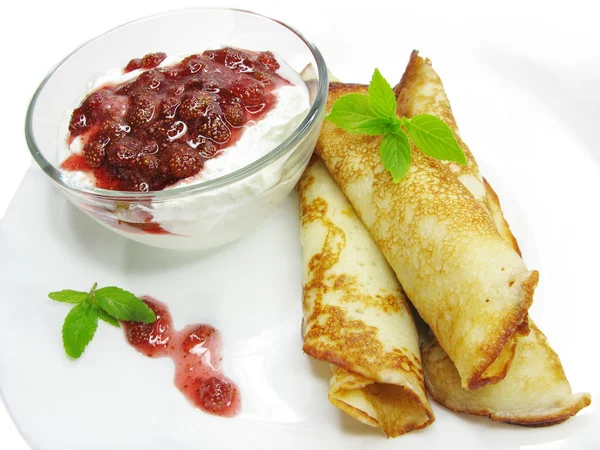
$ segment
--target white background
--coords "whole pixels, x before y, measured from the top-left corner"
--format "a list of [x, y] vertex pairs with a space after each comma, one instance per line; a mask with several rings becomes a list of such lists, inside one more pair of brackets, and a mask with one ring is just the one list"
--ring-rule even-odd
[[[0, 127], [2, 134], [0, 157], [0, 217], [2, 217], [31, 161], [23, 135], [24, 118], [29, 100], [36, 87], [51, 67], [81, 43], [113, 27], [138, 17], [174, 8], [190, 6], [231, 6], [252, 10], [282, 20], [297, 28], [311, 39], [311, 32], [335, 25], [332, 30], [341, 46], [347, 33], [362, 35], [374, 45], [386, 45], [393, 48], [393, 30], [380, 30], [377, 25], [377, 14], [397, 16], [397, 26], [402, 27], [403, 21], [422, 21], [425, 28], [430, 17], [444, 18], [447, 25], [471, 33], [474, 46], [483, 41], [545, 62], [542, 83], [525, 85], [576, 134], [588, 149], [600, 159], [600, 134], [597, 130], [600, 119], [600, 58], [586, 58], [586, 54], [597, 55], [600, 48], [600, 36], [592, 1], [545, 2], [523, 1], [481, 2], [416, 0], [387, 2], [371, 0], [359, 3], [330, 1], [305, 1], [301, 2], [267, 1], [210, 2], [196, 1], [123, 1], [105, 0], [101, 2], [63, 1], [28, 2], [23, 0], [3, 6], [0, 15], [0, 55], [4, 63], [0, 69]], [[0, 450], [23, 450], [27, 447], [0, 401]], [[353, 10], [352, 20], [336, 23], [337, 9]], [[323, 47], [317, 42], [326, 57], [336, 50], [333, 46]]]

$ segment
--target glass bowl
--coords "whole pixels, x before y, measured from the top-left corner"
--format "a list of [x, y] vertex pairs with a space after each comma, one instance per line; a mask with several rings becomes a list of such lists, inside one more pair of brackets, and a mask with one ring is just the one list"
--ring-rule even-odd
[[[73, 204], [104, 226], [132, 240], [162, 248], [189, 250], [207, 249], [225, 244], [246, 234], [279, 205], [295, 186], [312, 153], [322, 124], [328, 88], [327, 67], [319, 50], [294, 29], [278, 21], [242, 10], [194, 8], [169, 12], [137, 20], [118, 27], [82, 45], [56, 66], [43, 81], [33, 96], [26, 116], [26, 139], [33, 158]], [[222, 46], [238, 47], [253, 50], [270, 50], [281, 56], [297, 73], [308, 66], [315, 79], [307, 83], [310, 96], [310, 110], [296, 130], [282, 143], [254, 162], [231, 173], [209, 181], [160, 191], [142, 192], [113, 191], [74, 183], [59, 170], [58, 150], [64, 137], [59, 131], [68, 113], [78, 106], [86, 92], [88, 84], [108, 69], [125, 66], [130, 59], [161, 50], [169, 55], [187, 55]]]

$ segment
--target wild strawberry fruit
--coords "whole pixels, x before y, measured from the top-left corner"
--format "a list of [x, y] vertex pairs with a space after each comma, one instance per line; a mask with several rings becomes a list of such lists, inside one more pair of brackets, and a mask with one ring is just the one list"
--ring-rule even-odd
[[129, 135], [131, 131], [131, 127], [124, 123], [109, 119], [103, 122], [100, 129], [100, 133], [108, 138], [112, 141], [122, 139]]
[[264, 89], [261, 83], [250, 78], [251, 79], [243, 79], [237, 82], [232, 86], [231, 90], [234, 95], [240, 98], [245, 105], [250, 106], [256, 106], [262, 102], [264, 94]]
[[199, 134], [204, 137], [212, 140], [217, 143], [222, 144], [227, 142], [231, 136], [231, 131], [221, 116], [216, 114], [211, 114], [203, 118], [198, 129]]
[[192, 176], [199, 172], [203, 168], [203, 163], [196, 151], [186, 145], [176, 143], [171, 145], [165, 150], [166, 154], [169, 172], [177, 180]]
[[188, 128], [185, 122], [178, 120], [177, 121], [166, 119], [158, 122], [156, 126], [154, 136], [158, 142], [162, 144], [166, 144], [182, 138], [186, 133]]
[[201, 324], [191, 331], [187, 338], [183, 341], [182, 345], [183, 351], [189, 352], [197, 346], [201, 346], [208, 345], [209, 341], [213, 335], [217, 332], [215, 328], [209, 325]]
[[211, 61], [215, 61], [218, 56], [219, 52], [219, 50], [207, 50], [202, 53], [202, 57], [203, 57]]
[[161, 88], [166, 77], [162, 72], [156, 69], [152, 69], [147, 71], [146, 71], [139, 75], [132, 85], [133, 92], [157, 92]]
[[206, 67], [206, 59], [201, 55], [192, 55], [182, 60], [181, 64], [189, 74], [194, 74], [202, 72]]
[[179, 111], [179, 115], [182, 119], [187, 120], [196, 119], [207, 114], [209, 106], [214, 102], [211, 95], [205, 92], [199, 91], [195, 91], [187, 94], [180, 107]]
[[123, 321], [126, 337], [130, 344], [141, 352], [151, 356], [155, 356], [162, 351], [166, 350], [167, 345], [171, 337], [172, 331], [172, 324], [170, 316], [164, 307], [146, 299], [141, 300], [153, 310], [156, 316], [156, 321], [152, 323], [133, 322]]
[[140, 154], [137, 160], [137, 166], [139, 171], [149, 177], [154, 178], [159, 177], [161, 174], [160, 165], [158, 156], [151, 154]]
[[167, 97], [162, 100], [160, 108], [160, 116], [166, 119], [173, 119], [175, 116], [178, 108], [181, 104], [182, 100], [178, 97], [174, 96]]
[[165, 95], [166, 97], [170, 97], [181, 98], [181, 95], [185, 92], [186, 88], [186, 84], [180, 83], [182, 84], [171, 84], [165, 91]]
[[132, 138], [125, 138], [112, 144], [107, 151], [108, 161], [115, 166], [130, 168], [135, 166], [137, 158], [140, 153], [140, 143]]
[[153, 328], [153, 324], [138, 322], [128, 322], [126, 328], [126, 336], [130, 344], [135, 346], [149, 343]]
[[69, 126], [69, 131], [72, 137], [76, 137], [86, 132], [89, 127], [90, 122], [85, 112], [79, 107], [74, 110], [72, 114], [71, 120]]
[[169, 67], [162, 69], [161, 70], [165, 77], [171, 81], [175, 81], [183, 79], [188, 75], [188, 71], [186, 69], [179, 66], [175, 66], [173, 67]]
[[146, 154], [151, 155], [158, 153], [159, 149], [159, 146], [157, 142], [153, 140], [147, 140], [143, 142], [142, 141], [140, 149], [142, 154]]
[[118, 121], [122, 120], [125, 116], [128, 110], [129, 106], [129, 98], [125, 96], [110, 94], [105, 99], [98, 113], [98, 119], [103, 119], [110, 118], [114, 120]]
[[96, 117], [102, 109], [102, 104], [109, 95], [110, 95], [107, 89], [99, 89], [88, 96], [82, 103], [81, 108], [92, 117]]
[[240, 50], [236, 49], [226, 49], [223, 63], [227, 67], [231, 69], [236, 73], [253, 72], [256, 65], [250, 56], [246, 53]]
[[214, 158], [218, 154], [219, 150], [210, 140], [202, 139], [196, 148], [196, 149], [201, 157], [206, 160]]
[[127, 115], [127, 120], [132, 127], [141, 126], [149, 123], [156, 117], [156, 106], [154, 98], [148, 95], [141, 94], [132, 96], [132, 102]]
[[261, 52], [258, 57], [258, 61], [265, 65], [269, 69], [272, 71], [275, 71], [280, 68], [280, 66], [272, 52], [268, 51], [266, 52]]
[[255, 71], [252, 75], [255, 79], [259, 81], [264, 85], [268, 85], [273, 82], [274, 77], [271, 73], [267, 72], [259, 71]]
[[131, 60], [130, 60], [124, 70], [126, 73], [142, 68], [143, 63], [141, 58], [135, 58]]
[[237, 104], [232, 104], [234, 105], [229, 105], [225, 106], [224, 113], [225, 113], [225, 117], [229, 123], [233, 126], [238, 127], [243, 126], [246, 122], [246, 115], [243, 107]]
[[234, 388], [230, 383], [220, 378], [212, 377], [203, 382], [198, 392], [200, 404], [201, 408], [213, 412], [218, 412], [222, 411], [232, 404], [234, 393]]
[[144, 56], [141, 61], [143, 68], [148, 69], [155, 68], [166, 59], [167, 55], [162, 52], [157, 52], [155, 53], [151, 53]]
[[82, 102], [81, 106], [74, 110], [70, 121], [69, 130], [73, 136], [78, 136], [84, 133], [101, 118], [108, 115], [105, 111], [106, 106], [110, 110], [114, 103], [103, 104], [110, 94], [106, 89], [100, 89], [91, 94]]
[[105, 146], [100, 142], [95, 140], [87, 143], [84, 147], [83, 152], [86, 164], [91, 168], [95, 168], [99, 167], [104, 161], [106, 155]]
[[216, 76], [209, 74], [202, 74], [196, 79], [191, 79], [187, 86], [192, 88], [195, 86], [200, 89], [206, 92], [212, 93], [220, 91], [220, 83]]

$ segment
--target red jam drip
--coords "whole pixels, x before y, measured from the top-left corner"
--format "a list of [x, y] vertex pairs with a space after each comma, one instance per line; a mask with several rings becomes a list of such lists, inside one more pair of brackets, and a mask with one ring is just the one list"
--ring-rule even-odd
[[143, 222], [139, 223], [129, 222], [118, 219], [116, 227], [124, 229], [131, 232], [139, 231], [141, 233], [153, 234], [164, 235], [174, 235], [163, 228], [159, 224], [152, 221], [153, 217], [149, 214], [147, 218]]
[[[147, 217], [141, 222], [137, 223], [119, 220], [113, 225], [126, 231], [153, 234], [171, 235], [171, 233], [161, 227], [160, 224], [153, 222], [153, 216], [149, 213], [147, 213]], [[63, 163], [63, 169], [73, 171], [86, 171], [88, 168], [83, 155], [73, 154]], [[103, 168], [98, 168], [96, 175], [96, 180], [103, 180], [105, 186], [112, 182], [113, 182], [104, 172]]]
[[233, 417], [240, 413], [241, 405], [239, 390], [233, 382], [223, 375], [221, 368], [222, 359], [221, 354], [222, 341], [219, 332], [211, 326], [204, 324], [190, 325], [179, 331], [174, 330], [169, 310], [165, 304], [146, 296], [141, 299], [155, 312], [157, 320], [151, 324], [132, 322], [122, 322], [127, 340], [137, 350], [150, 358], [169, 357], [175, 362], [175, 385], [189, 401], [204, 412], [223, 417]]
[[257, 122], [273, 109], [276, 103], [275, 89], [290, 83], [275, 73], [280, 66], [271, 52], [252, 52], [228, 47], [189, 56], [176, 65], [158, 68], [167, 55], [163, 53], [154, 53], [130, 61], [123, 72], [141, 69], [146, 70], [129, 82], [118, 84], [108, 84], [92, 92], [73, 113], [70, 121], [68, 143], [81, 136], [83, 144], [83, 155], [72, 154], [62, 165], [62, 169], [83, 171], [91, 174], [98, 188], [126, 191], [155, 191], [201, 172], [205, 161], [216, 157], [240, 138], [247, 126]]

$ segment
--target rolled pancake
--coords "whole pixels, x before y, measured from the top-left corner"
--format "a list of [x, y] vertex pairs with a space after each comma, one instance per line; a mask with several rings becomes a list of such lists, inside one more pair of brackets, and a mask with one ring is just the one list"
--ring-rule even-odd
[[[530, 320], [521, 325], [522, 333], [516, 333], [503, 352], [504, 355], [515, 352], [506, 377], [495, 385], [472, 392], [461, 390], [459, 376], [452, 363], [438, 342], [431, 343], [423, 353], [427, 387], [436, 401], [451, 409], [472, 414], [489, 416], [494, 420], [533, 426], [550, 425], [564, 421], [592, 402], [589, 394], [573, 394], [559, 359], [540, 330]], [[468, 162], [467, 166], [448, 163], [450, 169], [477, 200], [487, 207], [500, 234], [519, 253], [518, 243], [503, 215], [497, 195], [481, 175], [474, 156], [459, 135], [458, 127], [442, 82], [429, 60], [421, 58], [415, 50], [400, 83], [395, 88], [398, 114], [409, 118], [419, 114], [430, 114], [438, 116], [450, 127], [466, 155]], [[528, 326], [534, 331], [527, 337]]]
[[301, 213], [301, 240], [303, 248], [303, 272], [304, 352], [317, 359], [330, 363], [330, 379], [329, 400], [338, 408], [364, 423], [381, 428], [390, 438], [429, 425], [435, 419], [425, 392], [417, 332], [406, 300], [396, 277], [350, 204], [333, 180], [322, 162], [315, 155], [298, 184]]
[[439, 403], [450, 409], [469, 414], [487, 416], [493, 420], [528, 426], [547, 426], [563, 422], [591, 403], [591, 396], [587, 393], [573, 394], [557, 354], [552, 350], [542, 332], [530, 321], [530, 333], [525, 336], [518, 335], [515, 355], [508, 373], [504, 379], [496, 384], [487, 386], [475, 391], [467, 391], [461, 388], [461, 381], [457, 370], [440, 345], [435, 341], [424, 349], [422, 353], [425, 370], [426, 385], [433, 398]]
[[[475, 389], [490, 382], [498, 382], [506, 373], [500, 369], [498, 377], [487, 377], [484, 373], [501, 356], [498, 365], [505, 368], [507, 363], [500, 354], [526, 317], [539, 276], [537, 271], [528, 271], [520, 256], [499, 234], [489, 213], [445, 165], [413, 148], [411, 169], [403, 180], [396, 185], [381, 163], [379, 152], [381, 137], [364, 136], [347, 133], [326, 120], [316, 148], [336, 182], [346, 195], [395, 272], [408, 297], [455, 364], [465, 389]], [[330, 83], [328, 110], [336, 99], [350, 93], [367, 94], [367, 86], [336, 83]]]
[[[470, 149], [462, 139], [441, 79], [433, 68], [430, 60], [421, 58], [416, 50], [411, 53], [408, 64], [400, 82], [394, 89], [397, 99], [397, 113], [399, 117], [411, 118], [416, 115], [427, 114], [436, 116], [444, 121], [448, 125], [466, 156], [467, 165], [463, 165], [452, 162], [442, 161], [458, 179], [481, 204], [488, 212], [492, 218], [500, 235], [506, 240], [519, 255], [521, 254], [518, 244], [502, 212], [498, 197], [488, 182], [483, 178], [478, 165]], [[514, 356], [516, 344], [514, 335], [507, 343], [496, 360], [481, 376], [478, 383], [479, 387], [496, 382], [504, 378]], [[528, 320], [526, 316], [520, 327], [521, 334], [528, 334]]]

